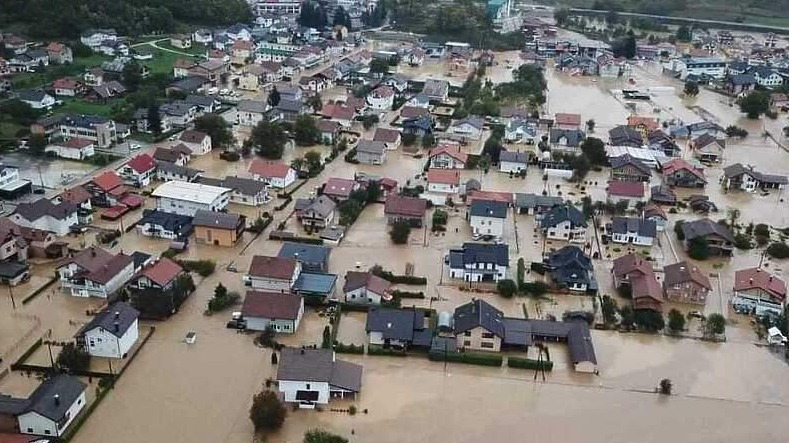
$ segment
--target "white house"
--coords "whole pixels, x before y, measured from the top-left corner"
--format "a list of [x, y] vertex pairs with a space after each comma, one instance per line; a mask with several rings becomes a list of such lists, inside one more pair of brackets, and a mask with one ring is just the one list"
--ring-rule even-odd
[[780, 86], [783, 84], [783, 78], [777, 70], [762, 66], [753, 68], [751, 72], [755, 79], [757, 84], [766, 88], [772, 88]]
[[428, 172], [427, 183], [428, 181], [427, 191], [423, 197], [438, 205], [442, 205], [446, 204], [447, 199], [452, 199], [452, 195], [457, 195], [460, 187], [460, 175], [459, 171], [452, 169], [429, 169]]
[[628, 244], [632, 244], [640, 246], [652, 246], [657, 232], [657, 226], [655, 221], [647, 219], [643, 219], [628, 217], [614, 217], [612, 223], [612, 241], [616, 243]]
[[449, 265], [449, 274], [451, 278], [460, 279], [467, 282], [496, 281], [506, 278], [509, 264], [508, 245], [504, 244], [472, 243], [464, 243], [461, 249], [451, 249], [446, 260]]
[[292, 258], [282, 257], [260, 256], [254, 256], [250, 265], [248, 273], [244, 277], [244, 281], [246, 285], [259, 290], [285, 293], [290, 291], [301, 273], [301, 266], [300, 262]]
[[135, 270], [133, 258], [122, 253], [114, 255], [100, 248], [94, 247], [89, 247], [63, 261], [57, 269], [62, 289], [68, 290], [72, 296], [83, 297], [94, 297], [107, 298], [123, 287], [133, 276]]
[[92, 29], [82, 33], [79, 40], [85, 45], [90, 47], [95, 50], [95, 48], [101, 46], [102, 42], [109, 41], [117, 41], [117, 32], [113, 29]]
[[237, 105], [235, 122], [240, 125], [247, 126], [255, 126], [265, 119], [266, 113], [269, 107], [267, 103], [263, 101], [253, 100], [241, 100]]
[[328, 404], [331, 398], [355, 397], [356, 393], [360, 392], [363, 368], [359, 365], [336, 359], [333, 351], [329, 349], [315, 349], [293, 348], [286, 347], [281, 350], [277, 373], [277, 383], [279, 391], [283, 394], [285, 402], [298, 404], [302, 408], [313, 408], [317, 405]]
[[169, 181], [158, 186], [151, 195], [157, 198], [157, 209], [161, 211], [190, 216], [194, 216], [197, 210], [220, 211], [226, 208], [229, 203], [232, 190], [228, 188], [181, 181]]
[[147, 154], [140, 154], [132, 158], [118, 170], [118, 174], [133, 185], [142, 188], [148, 186], [156, 174], [157, 164], [153, 157]]
[[83, 160], [92, 157], [95, 153], [95, 145], [93, 141], [81, 138], [69, 138], [69, 139], [55, 143], [46, 147], [45, 152], [52, 152], [59, 157], [77, 160]]
[[726, 68], [727, 64], [725, 60], [713, 57], [683, 57], [670, 60], [663, 68], [679, 74], [679, 78], [682, 80], [686, 79], [688, 75], [700, 76], [704, 75], [716, 78], [723, 78], [726, 73]]
[[439, 169], [464, 169], [469, 155], [461, 151], [460, 145], [455, 145], [442, 143], [430, 151], [429, 156], [430, 164], [430, 168]]
[[86, 405], [85, 386], [78, 378], [70, 375], [60, 374], [43, 381], [35, 391], [26, 399], [7, 397], [3, 401], [17, 404], [20, 410], [16, 417], [19, 432], [23, 434], [44, 436], [56, 438], [62, 436]]
[[369, 272], [362, 272], [350, 271], [346, 273], [345, 282], [343, 288], [346, 303], [352, 304], [375, 305], [380, 305], [382, 301], [387, 301], [392, 299], [390, 292], [392, 285], [390, 282]]
[[172, 240], [179, 238], [187, 237], [192, 232], [192, 217], [160, 211], [145, 209], [142, 218], [136, 225], [137, 231], [141, 234], [147, 236]]
[[266, 182], [269, 186], [280, 189], [288, 188], [296, 179], [296, 171], [285, 163], [257, 159], [250, 162], [249, 171], [254, 179]]
[[183, 143], [192, 151], [192, 155], [200, 156], [212, 151], [212, 144], [210, 136], [200, 131], [192, 130], [186, 130], [179, 136], [179, 141]]
[[55, 233], [56, 235], [63, 236], [68, 234], [71, 226], [79, 224], [78, 212], [79, 208], [77, 205], [67, 202], [62, 202], [57, 205], [46, 199], [40, 199], [32, 203], [22, 203], [18, 204], [15, 211], [10, 218], [18, 225], [29, 228], [34, 228]]
[[483, 236], [492, 236], [498, 238], [502, 237], [504, 230], [504, 224], [507, 218], [508, 204], [500, 201], [474, 199], [471, 205], [469, 213], [469, 221], [472, 229], [472, 233], [475, 238]]
[[471, 116], [453, 123], [447, 130], [447, 133], [478, 141], [481, 137], [484, 127], [484, 119], [475, 116]]
[[527, 168], [529, 159], [529, 155], [525, 152], [505, 151], [501, 151], [499, 161], [499, 171], [501, 172], [517, 174], [518, 173], [525, 172]]
[[81, 328], [77, 336], [77, 344], [89, 354], [94, 357], [113, 358], [125, 358], [138, 339], [138, 322], [139, 312], [126, 302], [117, 302], [100, 311], [91, 321]]
[[298, 327], [304, 312], [304, 304], [303, 299], [300, 295], [255, 291], [249, 291], [245, 297], [241, 311], [243, 319], [246, 323], [246, 329], [254, 331], [264, 331], [270, 328], [279, 333], [295, 333]]
[[392, 109], [395, 92], [390, 86], [379, 86], [367, 95], [367, 103], [370, 109], [381, 111], [388, 111]]
[[34, 109], [49, 109], [56, 104], [55, 98], [43, 91], [39, 90], [24, 90], [16, 92], [16, 95], [19, 100], [27, 104]]
[[569, 241], [575, 243], [584, 243], [586, 240], [587, 224], [582, 212], [570, 204], [566, 204], [553, 207], [546, 213], [540, 221], [540, 225], [544, 234], [548, 239]]

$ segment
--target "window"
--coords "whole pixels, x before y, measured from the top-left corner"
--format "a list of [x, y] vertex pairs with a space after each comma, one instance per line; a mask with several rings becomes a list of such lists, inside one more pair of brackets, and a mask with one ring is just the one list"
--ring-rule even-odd
[[27, 432], [29, 433], [33, 433], [33, 428], [29, 428], [31, 427], [27, 428]]
[[310, 390], [310, 385], [308, 382], [306, 385], [306, 390]]
[[463, 345], [466, 346], [470, 346], [471, 344], [471, 342], [467, 340], [463, 342]]
[[51, 431], [49, 429], [45, 429], [44, 432], [46, 435], [50, 435]]
[[494, 348], [494, 344], [490, 342], [483, 342], [480, 344], [481, 348], [486, 348], [490, 349]]
[[493, 339], [495, 334], [487, 332], [486, 333], [482, 333], [482, 338], [485, 339]]
[[464, 336], [469, 337], [471, 336], [471, 331], [465, 331], [464, 334]]

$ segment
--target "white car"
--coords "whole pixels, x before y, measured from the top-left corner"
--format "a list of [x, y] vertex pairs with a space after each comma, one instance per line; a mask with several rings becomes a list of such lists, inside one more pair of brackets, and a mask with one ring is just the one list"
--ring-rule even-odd
[[129, 145], [129, 149], [132, 150], [139, 150], [141, 147], [141, 145], [137, 143], [130, 143]]

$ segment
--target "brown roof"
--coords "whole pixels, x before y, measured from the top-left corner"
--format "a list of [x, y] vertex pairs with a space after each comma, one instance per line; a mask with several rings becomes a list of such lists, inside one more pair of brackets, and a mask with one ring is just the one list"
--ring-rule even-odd
[[613, 273], [618, 276], [630, 276], [636, 274], [646, 275], [648, 273], [652, 270], [652, 266], [640, 256], [636, 254], [632, 253], [625, 255], [618, 258], [613, 261]]
[[80, 204], [90, 200], [91, 196], [89, 192], [85, 188], [81, 186], [77, 186], [73, 188], [66, 190], [60, 194], [61, 200], [69, 202], [75, 204]]
[[431, 158], [438, 155], [445, 154], [463, 163], [466, 163], [468, 158], [468, 154], [460, 151], [460, 146], [456, 146], [451, 144], [446, 144], [444, 143], [437, 146], [430, 151], [429, 156]]
[[75, 89], [79, 86], [79, 82], [73, 78], [64, 77], [56, 80], [52, 83], [52, 88], [57, 89]]
[[244, 300], [241, 312], [246, 317], [259, 317], [271, 319], [280, 319], [293, 320], [297, 319], [302, 305], [302, 298], [297, 295], [258, 291], [248, 291]]
[[249, 168], [249, 172], [264, 177], [274, 177], [283, 178], [287, 176], [289, 170], [291, 169], [289, 165], [280, 162], [257, 159], [251, 162]]
[[369, 272], [348, 271], [346, 275], [343, 290], [345, 292], [351, 291], [363, 287], [370, 291], [380, 295], [388, 300], [391, 296], [388, 292], [392, 285], [390, 282]]
[[427, 201], [423, 199], [414, 197], [405, 197], [392, 194], [386, 199], [385, 206], [385, 214], [400, 215], [412, 217], [423, 217], [427, 208]]
[[323, 133], [333, 133], [339, 130], [340, 126], [338, 122], [333, 121], [329, 120], [319, 119], [316, 122], [316, 126], [319, 131]]
[[664, 267], [664, 282], [666, 286], [673, 286], [673, 285], [692, 281], [701, 286], [711, 291], [712, 287], [708, 277], [695, 265], [684, 261], [673, 264]]
[[663, 294], [661, 286], [657, 281], [653, 272], [650, 267], [648, 274], [644, 275], [632, 280], [632, 296], [635, 309], [648, 309], [659, 310], [663, 300]]
[[195, 130], [185, 130], [181, 135], [178, 140], [188, 143], [201, 143], [207, 136], [207, 134], [203, 132]]
[[133, 258], [123, 254], [118, 254], [110, 259], [107, 263], [97, 270], [91, 272], [86, 275], [86, 278], [90, 280], [101, 284], [105, 284], [118, 274], [129, 265], [133, 263]]
[[556, 113], [555, 116], [555, 124], [558, 125], [576, 126], [580, 126], [581, 122], [581, 115], [573, 113]]
[[78, 149], [83, 149], [88, 147], [94, 145], [94, 141], [82, 138], [74, 137], [65, 141], [58, 143], [58, 146], [69, 148]]
[[458, 171], [449, 169], [428, 169], [428, 183], [437, 183], [459, 185], [460, 175]]
[[611, 195], [633, 197], [643, 197], [645, 194], [644, 184], [639, 181], [612, 181], [608, 183], [608, 194]]
[[760, 289], [768, 293], [773, 297], [779, 300], [784, 300], [786, 297], [786, 283], [781, 279], [757, 267], [735, 271], [735, 276], [734, 291], [742, 291], [752, 289]]
[[324, 194], [331, 196], [347, 197], [354, 189], [356, 185], [355, 181], [349, 179], [335, 178], [330, 178], [326, 183], [323, 190]]
[[188, 69], [195, 65], [195, 63], [191, 61], [184, 59], [176, 59], [173, 65], [174, 68], [187, 69]]
[[263, 256], [257, 255], [253, 257], [248, 274], [254, 277], [268, 277], [278, 279], [289, 280], [293, 275], [297, 265], [297, 261], [291, 258]]
[[643, 126], [650, 130], [656, 130], [659, 126], [658, 121], [655, 117], [635, 116], [632, 115], [628, 117], [627, 122], [628, 126], [633, 127]]
[[113, 171], [107, 171], [100, 175], [93, 178], [92, 182], [103, 191], [107, 192], [116, 188], [123, 185], [122, 179]]
[[114, 255], [98, 247], [90, 247], [80, 252], [72, 257], [67, 258], [62, 261], [60, 266], [63, 266], [74, 263], [84, 270], [80, 274], [87, 279], [97, 283], [104, 284], [122, 271], [126, 267], [134, 261], [131, 257], [123, 254]]
[[706, 181], [703, 170], [704, 169], [696, 167], [685, 160], [680, 158], [676, 158], [669, 161], [662, 165], [662, 171], [663, 175], [669, 175], [679, 170], [685, 170], [696, 176], [698, 178], [706, 183]]
[[366, 102], [364, 98], [358, 97], [349, 97], [345, 102], [346, 106], [351, 108], [357, 111], [362, 109], [366, 107]]
[[163, 257], [151, 265], [143, 269], [138, 276], [144, 276], [161, 286], [164, 286], [171, 282], [183, 272], [183, 268], [171, 259]]
[[355, 114], [355, 109], [350, 107], [341, 105], [333, 104], [329, 104], [322, 107], [322, 116], [341, 120], [352, 120]]
[[403, 106], [400, 111], [401, 118], [405, 119], [419, 117], [425, 115], [429, 113], [428, 109], [422, 107], [408, 106]]
[[396, 143], [400, 137], [400, 133], [398, 130], [383, 128], [377, 128], [374, 135], [373, 140], [388, 143]]

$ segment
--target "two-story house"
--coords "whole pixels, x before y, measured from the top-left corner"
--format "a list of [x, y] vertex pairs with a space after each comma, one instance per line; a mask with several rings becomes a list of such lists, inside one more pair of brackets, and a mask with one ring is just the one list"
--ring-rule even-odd
[[195, 130], [187, 130], [182, 132], [179, 138], [179, 141], [187, 146], [192, 151], [192, 155], [199, 156], [206, 154], [212, 151], [212, 146], [211, 137], [207, 134], [203, 132]]
[[78, 253], [65, 259], [57, 269], [60, 279], [62, 289], [69, 291], [72, 296], [85, 297], [94, 297], [107, 298], [123, 287], [123, 285], [131, 279], [134, 273], [134, 261], [131, 257], [122, 253], [114, 255], [98, 247], [90, 247]]
[[568, 245], [552, 253], [545, 259], [544, 264], [548, 268], [553, 282], [556, 287], [560, 289], [565, 289], [576, 292], [591, 293], [596, 293], [597, 289], [597, 284], [591, 259], [578, 247], [573, 245]]
[[545, 213], [540, 221], [540, 226], [544, 234], [548, 239], [569, 241], [575, 243], [584, 243], [586, 239], [587, 223], [582, 212], [574, 206], [570, 204], [553, 206], [549, 211]]
[[134, 186], [141, 188], [147, 187], [156, 176], [156, 161], [148, 154], [140, 154], [127, 161], [118, 171], [119, 175]]
[[379, 305], [384, 301], [388, 301], [392, 299], [392, 295], [390, 291], [392, 284], [388, 281], [369, 272], [347, 271], [345, 278], [345, 282], [343, 286], [343, 292], [345, 296], [345, 302], [350, 304]]
[[657, 234], [657, 224], [653, 220], [630, 217], [614, 217], [612, 221], [612, 233], [611, 238], [614, 243], [630, 244], [641, 246], [652, 246]]
[[255, 255], [250, 265], [248, 273], [244, 276], [245, 284], [252, 287], [254, 289], [272, 292], [289, 293], [296, 282], [301, 272], [301, 264], [296, 260], [292, 258], [264, 256]]
[[91, 194], [91, 201], [93, 206], [100, 207], [111, 207], [117, 205], [120, 200], [126, 195], [127, 191], [120, 176], [113, 171], [107, 171], [95, 177], [84, 185], [85, 189]]
[[31, 203], [19, 203], [10, 218], [13, 222], [22, 227], [33, 228], [54, 233], [60, 236], [64, 236], [68, 234], [72, 226], [79, 224], [79, 215], [78, 217], [79, 206], [71, 203], [62, 201], [56, 204], [47, 199], [40, 199]]
[[683, 159], [679, 158], [675, 158], [661, 165], [661, 170], [665, 184], [670, 186], [685, 187], [704, 187], [707, 183], [704, 173], [702, 168], [691, 164]]
[[766, 313], [781, 315], [786, 301], [787, 291], [786, 283], [778, 276], [758, 267], [736, 270], [733, 288], [735, 296], [731, 300], [732, 305], [740, 312], [748, 312], [760, 316]]
[[431, 169], [464, 169], [468, 160], [468, 155], [460, 150], [462, 146], [443, 143], [431, 150], [429, 154], [430, 166]]
[[731, 231], [724, 225], [713, 221], [707, 218], [691, 221], [687, 221], [682, 224], [682, 231], [684, 234], [686, 249], [689, 249], [695, 240], [699, 239], [703, 239], [706, 243], [711, 254], [723, 256], [731, 256], [733, 253], [735, 240]]
[[456, 195], [458, 194], [460, 186], [460, 172], [454, 169], [429, 169], [427, 176], [427, 192], [422, 196], [436, 205], [444, 205]]
[[253, 179], [261, 181], [274, 188], [283, 189], [291, 185], [296, 179], [296, 171], [287, 164], [280, 162], [259, 159], [255, 159], [250, 163], [248, 171], [252, 174]]
[[506, 278], [509, 265], [508, 245], [504, 244], [470, 243], [466, 242], [458, 249], [451, 249], [446, 260], [449, 265], [449, 276], [466, 282], [497, 281]]
[[497, 238], [502, 237], [509, 207], [507, 203], [499, 201], [475, 199], [472, 203], [468, 213], [468, 217], [474, 239], [489, 236]]
[[146, 289], [150, 288], [163, 291], [169, 291], [174, 287], [178, 279], [185, 274], [183, 268], [176, 262], [166, 257], [161, 257], [145, 265], [128, 283], [128, 287], [136, 289]]
[[642, 162], [629, 154], [626, 154], [621, 156], [610, 158], [609, 162], [611, 166], [611, 179], [619, 181], [634, 181], [649, 182], [651, 175], [650, 169]]
[[78, 347], [83, 348], [91, 357], [112, 358], [118, 359], [125, 358], [139, 337], [138, 324], [139, 312], [126, 302], [116, 302], [100, 311], [91, 321], [82, 327], [76, 335], [76, 340]]
[[335, 215], [336, 204], [332, 199], [325, 195], [313, 197], [305, 199], [297, 199], [294, 206], [294, 209], [297, 220], [306, 228], [322, 229], [325, 228], [333, 223]]
[[663, 284], [664, 294], [666, 299], [674, 302], [704, 305], [708, 296], [712, 290], [712, 286], [708, 277], [702, 270], [692, 263], [685, 261], [664, 266], [664, 277]]
[[766, 174], [756, 170], [751, 166], [746, 166], [740, 163], [735, 163], [724, 168], [724, 175], [720, 180], [725, 190], [743, 190], [747, 192], [756, 192], [757, 190], [774, 189], [782, 189], [789, 181], [785, 175]]

